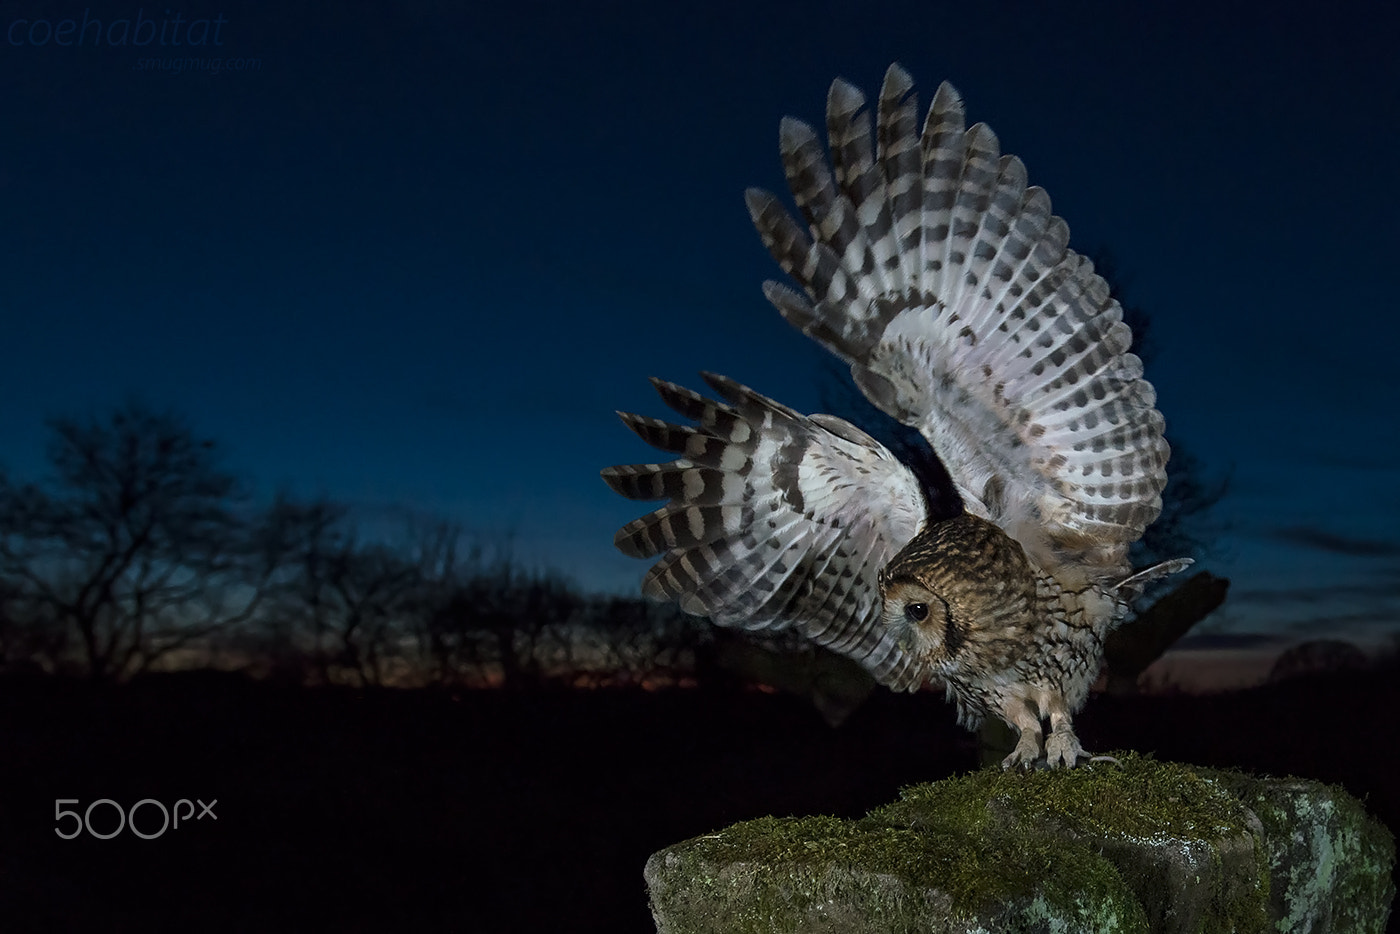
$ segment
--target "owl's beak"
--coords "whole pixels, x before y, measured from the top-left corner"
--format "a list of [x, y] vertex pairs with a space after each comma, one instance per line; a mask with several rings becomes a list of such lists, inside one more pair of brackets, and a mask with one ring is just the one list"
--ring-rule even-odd
[[884, 624], [894, 637], [897, 646], [904, 652], [914, 652], [917, 642], [915, 628], [902, 614], [894, 617], [886, 615]]

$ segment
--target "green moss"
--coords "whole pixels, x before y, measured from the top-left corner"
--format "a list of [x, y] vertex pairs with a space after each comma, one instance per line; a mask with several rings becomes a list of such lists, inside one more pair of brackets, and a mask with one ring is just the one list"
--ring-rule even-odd
[[[1363, 931], [1364, 919], [1374, 917], [1374, 906], [1390, 904], [1397, 893], [1392, 876], [1396, 855], [1395, 837], [1388, 828], [1368, 815], [1360, 801], [1336, 788], [1339, 818], [1343, 826], [1350, 828], [1342, 840], [1339, 851], [1343, 874], [1335, 890], [1333, 916], [1339, 929]], [[1383, 914], [1372, 930], [1380, 934], [1385, 919]]]
[[994, 768], [902, 790], [899, 800], [853, 822], [829, 817], [761, 818], [679, 844], [653, 856], [646, 873], [664, 934], [710, 931], [874, 931], [1118, 932], [1157, 930], [1191, 934], [1309, 929], [1381, 934], [1392, 889], [1394, 838], [1345, 792], [1313, 782], [1260, 778], [1157, 761], [1125, 752], [1117, 760], [1069, 771], [1007, 772]]
[[[975, 836], [1001, 824], [1030, 839], [1047, 840], [1052, 848], [1063, 847], [1066, 836], [1092, 845], [1095, 852], [1113, 864], [1127, 886], [1139, 896], [1150, 918], [1182, 910], [1169, 894], [1185, 885], [1206, 886], [1197, 896], [1200, 931], [1262, 932], [1267, 926], [1269, 871], [1260, 843], [1253, 841], [1250, 812], [1239, 799], [1211, 777], [1178, 763], [1162, 763], [1133, 752], [1114, 754], [1118, 764], [1103, 762], [1072, 770], [1046, 770], [1027, 774], [990, 768], [956, 778], [902, 789], [900, 801], [873, 812], [871, 818], [939, 833], [952, 824]], [[1245, 860], [1246, 880], [1240, 881], [1240, 860]], [[1205, 870], [1177, 878], [1192, 866]], [[1242, 853], [1234, 841], [1250, 841]], [[1157, 860], [1144, 860], [1144, 851], [1158, 855]], [[1232, 866], [1222, 864], [1222, 847]]]
[[[1087, 847], [1016, 833], [977, 833], [947, 825], [934, 834], [922, 828], [896, 826], [871, 818], [849, 823], [829, 817], [765, 818], [734, 825], [716, 834], [691, 839], [669, 851], [684, 863], [688, 877], [710, 891], [705, 901], [744, 906], [743, 916], [725, 917], [724, 931], [773, 931], [783, 918], [801, 920], [791, 929], [816, 930], [824, 921], [837, 930], [858, 930], [856, 918], [879, 919], [883, 930], [926, 930], [930, 908], [942, 915], [970, 919], [1003, 913], [1014, 926], [1002, 930], [1039, 930], [1094, 931], [1146, 931], [1146, 918], [1115, 870]], [[764, 867], [760, 883], [735, 866]], [[823, 906], [839, 901], [843, 918], [827, 917]], [[832, 888], [854, 877], [863, 879], [857, 887], [842, 886], [838, 899]]]
[[1214, 840], [1248, 831], [1249, 812], [1238, 799], [1188, 767], [1173, 763], [1162, 763], [1132, 752], [1115, 754], [1118, 764], [1106, 762], [1071, 770], [1043, 770], [1027, 774], [990, 768], [951, 779], [901, 789], [901, 801], [872, 812], [871, 816], [897, 822], [957, 821], [971, 829], [983, 828], [996, 810], [987, 806], [998, 801], [1024, 817], [1052, 816], [1059, 825], [1079, 835], [1140, 840], [1163, 837], [1185, 840]]

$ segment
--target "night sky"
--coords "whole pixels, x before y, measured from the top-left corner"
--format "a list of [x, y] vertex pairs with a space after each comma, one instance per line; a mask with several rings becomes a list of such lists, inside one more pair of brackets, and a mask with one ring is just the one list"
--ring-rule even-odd
[[717, 370], [806, 412], [820, 409], [825, 352], [785, 324], [761, 296], [761, 281], [781, 275], [751, 229], [741, 194], [751, 184], [782, 191], [776, 127], [786, 113], [821, 125], [828, 83], [840, 74], [873, 94], [892, 60], [913, 73], [924, 99], [946, 78], [1047, 190], [1081, 252], [1112, 250], [1127, 297], [1150, 314], [1155, 353], [1148, 370], [1172, 433], [1213, 471], [1234, 470], [1230, 495], [1216, 510], [1228, 530], [1204, 565], [1234, 582], [1217, 631], [1384, 636], [1400, 631], [1400, 321], [1392, 282], [1400, 238], [1400, 21], [1382, 5], [1285, 6], [1046, 3], [567, 4], [205, 4], [154, 7], [110, 0], [52, 3], [6, 3], [0, 17], [0, 264], [0, 461], [22, 478], [41, 472], [46, 415], [100, 413], [130, 397], [183, 412], [268, 494], [279, 488], [346, 501], [371, 526], [411, 513], [458, 520], [484, 542], [508, 543], [518, 561], [563, 572], [587, 589], [635, 592], [646, 565], [614, 552], [612, 531], [644, 509], [611, 493], [597, 475], [605, 465], [654, 459], [616, 419], [614, 409], [666, 414], [645, 379], [653, 374], [699, 387], [698, 370]]

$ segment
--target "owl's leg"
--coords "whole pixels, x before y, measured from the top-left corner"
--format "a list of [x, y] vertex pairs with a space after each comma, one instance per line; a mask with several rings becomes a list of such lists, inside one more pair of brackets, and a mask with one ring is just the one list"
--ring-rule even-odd
[[1041, 720], [1037, 712], [1025, 698], [1013, 696], [1006, 700], [1002, 712], [1002, 719], [1019, 731], [1019, 740], [1014, 750], [1003, 760], [1002, 765], [1004, 769], [1019, 767], [1028, 769], [1033, 768], [1042, 755], [1042, 737]]
[[1051, 725], [1051, 733], [1045, 743], [1047, 767], [1052, 768], [1061, 767], [1074, 768], [1080, 758], [1087, 758], [1089, 754], [1084, 751], [1072, 726], [1072, 716], [1063, 698], [1053, 694], [1048, 700], [1048, 712]]

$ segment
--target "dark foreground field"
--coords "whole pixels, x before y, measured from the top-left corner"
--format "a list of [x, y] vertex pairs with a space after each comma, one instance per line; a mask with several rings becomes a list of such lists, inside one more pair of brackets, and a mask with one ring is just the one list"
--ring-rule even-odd
[[[976, 751], [938, 695], [898, 696], [881, 691], [842, 728], [831, 730], [802, 699], [754, 692], [577, 692], [445, 694], [301, 690], [206, 674], [184, 674], [104, 691], [53, 681], [0, 682], [0, 931], [365, 931], [406, 930], [409, 923], [462, 931], [650, 931], [641, 866], [654, 849], [730, 822], [770, 813], [859, 814], [894, 797], [899, 786], [973, 768]], [[1400, 827], [1400, 778], [1396, 774], [1400, 685], [1392, 674], [1304, 681], [1214, 698], [1094, 698], [1079, 719], [1081, 736], [1092, 749], [1135, 747], [1163, 758], [1305, 776], [1344, 784], [1393, 828]], [[103, 797], [128, 808], [142, 800], [213, 802], [213, 813], [145, 841], [127, 829], [106, 841], [87, 834], [63, 841], [77, 819], [56, 820], [56, 807], [81, 811]], [[161, 829], [161, 811], [148, 803], [137, 812], [137, 829], [151, 836]], [[95, 832], [116, 830], [117, 810], [103, 803], [90, 812]]]

